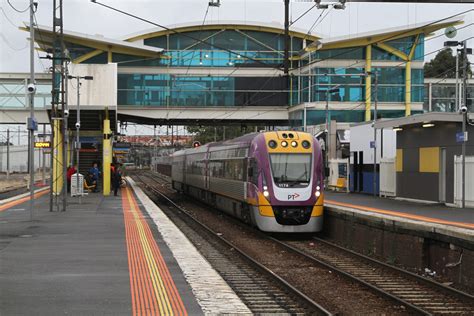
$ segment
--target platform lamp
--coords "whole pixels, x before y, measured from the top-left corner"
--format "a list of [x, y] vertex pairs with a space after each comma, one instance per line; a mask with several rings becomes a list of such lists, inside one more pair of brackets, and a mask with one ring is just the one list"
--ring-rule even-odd
[[[76, 152], [76, 161], [77, 167], [76, 186], [78, 190], [79, 188], [79, 173], [80, 151], [80, 125], [81, 127], [80, 118], [80, 88], [81, 84], [80, 79], [87, 80], [93, 80], [93, 76], [76, 76], [68, 75], [67, 79], [76, 79], [77, 89], [77, 106], [76, 125], [75, 123], [76, 131], [76, 144], [75, 148]], [[79, 204], [81, 201], [81, 195], [78, 195], [79, 199]]]
[[[466, 144], [468, 137], [466, 129], [466, 125], [468, 113], [467, 100], [467, 86], [468, 66], [469, 64], [467, 55], [472, 54], [472, 49], [467, 47], [467, 41], [446, 41], [444, 44], [445, 47], [463, 47], [456, 49], [456, 80], [458, 77], [458, 55], [461, 51], [463, 54], [463, 82], [462, 99], [461, 106], [457, 107], [457, 109], [462, 117], [462, 143], [461, 147], [462, 155], [462, 208], [465, 208], [465, 166]], [[457, 88], [457, 79], [456, 81], [456, 90]]]

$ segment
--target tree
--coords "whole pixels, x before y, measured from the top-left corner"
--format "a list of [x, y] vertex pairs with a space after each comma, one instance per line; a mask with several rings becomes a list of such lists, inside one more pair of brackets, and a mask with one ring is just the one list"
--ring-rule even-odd
[[[424, 78], [433, 78], [435, 77], [440, 78], [455, 78], [456, 70], [456, 57], [452, 53], [452, 48], [447, 48], [442, 50], [429, 62], [425, 64], [424, 69]], [[459, 76], [462, 77], [462, 64], [463, 56], [462, 52], [459, 56]], [[468, 74], [471, 74], [471, 70], [468, 64]]]
[[[256, 126], [251, 126], [240, 125], [236, 126], [191, 126], [185, 127], [189, 133], [195, 134], [194, 140], [198, 141], [203, 144], [216, 141], [222, 141], [224, 137], [224, 127], [225, 129], [225, 138], [226, 140], [235, 138], [243, 135], [249, 133], [254, 132]], [[264, 128], [257, 126], [257, 130]]]

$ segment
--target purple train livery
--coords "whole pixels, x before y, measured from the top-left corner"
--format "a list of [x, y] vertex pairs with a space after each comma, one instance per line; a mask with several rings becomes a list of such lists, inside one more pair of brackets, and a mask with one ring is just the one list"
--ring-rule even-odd
[[172, 156], [172, 188], [201, 200], [210, 205], [259, 228], [264, 232], [305, 233], [317, 232], [322, 229], [323, 217], [323, 164], [321, 150], [319, 144], [311, 134], [293, 131], [272, 131], [268, 132], [248, 134], [232, 140], [208, 144], [198, 147], [175, 152]]

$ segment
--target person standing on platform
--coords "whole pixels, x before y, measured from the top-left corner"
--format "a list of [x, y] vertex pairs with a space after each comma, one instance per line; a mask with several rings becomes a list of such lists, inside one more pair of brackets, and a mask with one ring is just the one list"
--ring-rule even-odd
[[72, 175], [76, 173], [77, 171], [75, 166], [69, 166], [67, 170], [67, 192], [70, 193], [71, 191], [71, 183]]
[[116, 196], [118, 195], [118, 191], [121, 185], [121, 181], [122, 177], [119, 166], [115, 166], [113, 170], [112, 177], [112, 184], [114, 192], [114, 196]]
[[[93, 163], [93, 165], [89, 172], [92, 176], [92, 180], [98, 184], [99, 182], [100, 172], [98, 168], [98, 164], [97, 163]], [[98, 190], [97, 185], [94, 192], [97, 192]]]

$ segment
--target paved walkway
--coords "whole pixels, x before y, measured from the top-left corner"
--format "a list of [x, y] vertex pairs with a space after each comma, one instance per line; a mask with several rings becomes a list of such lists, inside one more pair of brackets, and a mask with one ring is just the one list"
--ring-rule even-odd
[[426, 204], [387, 198], [374, 197], [369, 195], [354, 193], [339, 193], [328, 191], [325, 194], [325, 204], [330, 205], [352, 208], [363, 211], [395, 216], [425, 222], [442, 224], [471, 229], [474, 229], [474, 208], [464, 209], [450, 207], [438, 204]]
[[34, 221], [29, 221], [28, 202], [22, 200], [3, 205], [0, 209], [0, 315], [129, 315], [162, 314], [189, 315], [203, 314], [177, 263], [150, 219], [136, 200], [131, 190], [123, 189], [121, 197], [103, 197], [99, 194], [93, 194], [83, 198], [80, 205], [75, 198], [71, 198], [66, 212], [49, 212], [48, 194], [43, 193], [35, 202]]

